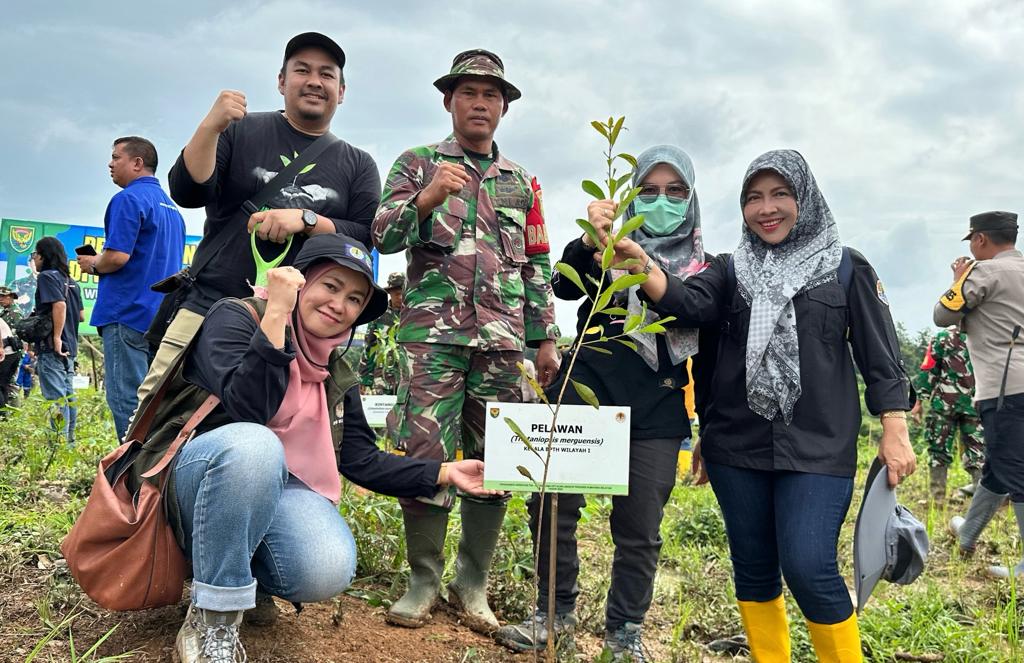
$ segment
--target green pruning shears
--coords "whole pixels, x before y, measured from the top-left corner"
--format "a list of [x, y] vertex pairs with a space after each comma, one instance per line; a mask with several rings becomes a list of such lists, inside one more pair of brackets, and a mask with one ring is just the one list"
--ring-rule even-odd
[[278, 256], [269, 261], [264, 260], [257, 247], [257, 236], [256, 229], [262, 224], [257, 224], [250, 236], [250, 241], [253, 258], [255, 266], [255, 280], [254, 285], [260, 287], [267, 287], [267, 272], [272, 269], [280, 265], [288, 253], [292, 245], [293, 238], [292, 234], [288, 237], [283, 250]]

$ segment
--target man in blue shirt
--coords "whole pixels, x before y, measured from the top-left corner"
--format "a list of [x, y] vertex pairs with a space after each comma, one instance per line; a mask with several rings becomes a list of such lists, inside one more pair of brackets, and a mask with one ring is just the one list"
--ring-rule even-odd
[[90, 322], [100, 333], [103, 343], [106, 397], [114, 419], [118, 439], [122, 441], [137, 403], [136, 392], [148, 369], [150, 359], [148, 345], [144, 337], [163, 296], [151, 291], [150, 285], [176, 272], [181, 268], [185, 238], [185, 225], [179, 210], [163, 190], [154, 174], [157, 167], [157, 152], [151, 141], [135, 136], [115, 139], [109, 167], [111, 178], [122, 190], [111, 199], [104, 217], [105, 241], [103, 251], [95, 256], [78, 254], [78, 261], [83, 271], [100, 276], [98, 291]]

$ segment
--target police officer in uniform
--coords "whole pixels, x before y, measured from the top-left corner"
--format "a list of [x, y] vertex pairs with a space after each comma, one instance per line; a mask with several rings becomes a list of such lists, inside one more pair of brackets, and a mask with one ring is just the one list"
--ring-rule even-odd
[[[933, 313], [935, 324], [943, 326], [959, 323], [965, 332], [976, 379], [975, 403], [983, 424], [986, 455], [980, 482], [972, 499], [966, 518], [956, 516], [949, 526], [958, 537], [961, 551], [966, 554], [972, 553], [983, 530], [1008, 495], [1024, 540], [1024, 448], [1019, 444], [1024, 435], [1024, 353], [1014, 352], [1013, 346], [1024, 320], [1024, 256], [1015, 246], [1018, 230], [1017, 213], [994, 211], [971, 216], [967, 237], [974, 260], [962, 257], [953, 262], [954, 284], [939, 300]], [[1001, 566], [989, 566], [989, 574], [998, 577], [1024, 573], [1024, 560], [1012, 569]]]

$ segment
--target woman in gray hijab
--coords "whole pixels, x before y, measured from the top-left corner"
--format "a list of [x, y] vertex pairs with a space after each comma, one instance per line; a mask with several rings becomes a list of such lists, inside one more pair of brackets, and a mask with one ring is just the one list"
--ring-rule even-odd
[[[790, 643], [782, 590], [783, 576], [807, 621], [813, 645], [821, 661], [862, 661], [859, 632], [850, 596], [837, 564], [837, 541], [852, 495], [860, 420], [860, 397], [854, 369], [855, 362], [865, 382], [864, 399], [869, 411], [882, 419], [878, 455], [887, 466], [891, 486], [915, 470], [915, 457], [908, 438], [905, 413], [910, 408], [909, 389], [884, 288], [870, 264], [860, 253], [842, 246], [835, 221], [802, 155], [789, 149], [765, 153], [751, 163], [744, 178], [740, 200], [744, 223], [741, 241], [733, 256], [718, 256], [705, 271], [684, 281], [656, 265], [641, 288], [655, 310], [690, 325], [718, 323], [722, 331], [699, 448], [694, 455], [694, 473], [709, 477], [724, 516], [733, 564], [737, 600], [753, 658], [760, 662], [789, 661]], [[645, 265], [649, 255], [641, 244], [628, 238], [616, 245], [617, 259], [635, 258]]]
[[[592, 388], [601, 404], [631, 406], [630, 468], [629, 495], [614, 497], [610, 523], [615, 552], [607, 601], [605, 645], [617, 662], [629, 654], [634, 661], [646, 661], [641, 635], [644, 617], [652, 599], [654, 575], [662, 541], [658, 532], [664, 508], [674, 486], [680, 442], [691, 435], [682, 389], [688, 382], [687, 359], [698, 354], [698, 330], [672, 326], [666, 334], [630, 333], [627, 343], [608, 342], [601, 347], [606, 354], [587, 348], [582, 349], [571, 378]], [[643, 213], [646, 223], [630, 236], [651, 255], [661, 269], [682, 281], [707, 266], [701, 237], [700, 216], [692, 160], [682, 149], [662, 144], [640, 154], [632, 182], [643, 189], [624, 218]], [[576, 525], [585, 502], [582, 495], [559, 496], [556, 604], [556, 636], [572, 632], [579, 565], [576, 547]], [[538, 525], [540, 498], [535, 494], [528, 502], [534, 539], [542, 531], [539, 609], [522, 624], [505, 626], [495, 635], [499, 641], [518, 651], [545, 647], [548, 635], [546, 630], [548, 522]], [[601, 273], [590, 238], [585, 235], [567, 244], [561, 259], [580, 273], [599, 280]], [[587, 210], [592, 224], [603, 228], [615, 207], [614, 200], [593, 201]], [[552, 284], [556, 297], [575, 301], [586, 295], [571, 281], [556, 273]], [[619, 292], [616, 307], [635, 314], [642, 311], [638, 287]], [[589, 326], [603, 325], [608, 335], [618, 334], [625, 317], [618, 315], [597, 315]], [[592, 301], [585, 297], [578, 313], [577, 333], [582, 335]], [[554, 399], [564, 378], [563, 373], [547, 391]], [[581, 403], [574, 390], [568, 389], [564, 402]], [[656, 313], [648, 311], [648, 322], [660, 318]], [[591, 281], [584, 276], [584, 284], [594, 293]]]

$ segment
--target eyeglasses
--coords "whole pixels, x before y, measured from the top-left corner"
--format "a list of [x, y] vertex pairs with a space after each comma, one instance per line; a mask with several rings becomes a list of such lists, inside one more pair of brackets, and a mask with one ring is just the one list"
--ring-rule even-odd
[[686, 186], [682, 184], [670, 184], [664, 187], [660, 187], [655, 185], [642, 185], [638, 198], [645, 203], [652, 203], [662, 194], [671, 199], [678, 200], [684, 200], [688, 198], [690, 194], [690, 189]]

